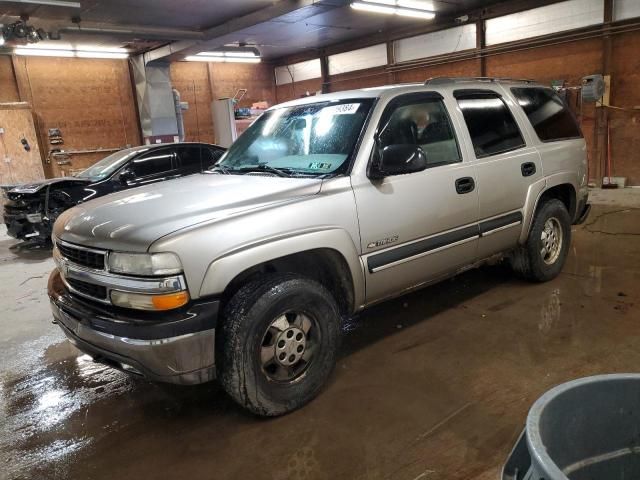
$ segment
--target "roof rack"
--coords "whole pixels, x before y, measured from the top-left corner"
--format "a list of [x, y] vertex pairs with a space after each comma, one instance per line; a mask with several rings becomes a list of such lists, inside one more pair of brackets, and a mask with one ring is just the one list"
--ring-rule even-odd
[[428, 78], [424, 83], [424, 85], [433, 85], [450, 83], [454, 83], [458, 81], [473, 81], [496, 82], [504, 81], [513, 82], [531, 83], [535, 83], [535, 81], [530, 79], [524, 79], [504, 77], [449, 77], [440, 76]]

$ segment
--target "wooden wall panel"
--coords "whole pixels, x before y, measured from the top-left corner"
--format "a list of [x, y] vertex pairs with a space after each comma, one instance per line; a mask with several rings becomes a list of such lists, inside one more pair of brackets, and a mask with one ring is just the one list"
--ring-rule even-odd
[[329, 91], [334, 92], [355, 89], [373, 87], [394, 83], [393, 76], [387, 73], [384, 67], [379, 67], [368, 69], [329, 76]]
[[174, 87], [180, 92], [182, 101], [189, 102], [189, 110], [184, 112], [185, 136], [187, 141], [194, 141], [215, 142], [215, 138], [211, 108], [211, 104], [214, 99], [229, 97], [233, 97], [240, 88], [247, 88], [247, 93], [238, 106], [249, 107], [255, 102], [266, 101], [272, 106], [275, 102], [273, 71], [273, 66], [266, 64], [236, 64], [193, 62], [177, 62], [171, 65], [171, 80]]
[[7, 55], [0, 55], [0, 103], [5, 102], [17, 102], [21, 100], [19, 94], [16, 83], [12, 63], [11, 57]]
[[640, 96], [640, 57], [637, 53], [640, 49], [640, 32], [633, 32], [612, 37], [613, 43], [611, 69], [611, 105], [627, 109], [623, 111], [615, 109], [609, 109], [609, 123], [611, 139], [611, 153], [612, 175], [617, 176], [627, 176], [628, 184], [640, 185], [640, 109]]
[[214, 142], [214, 134], [211, 109], [212, 96], [209, 79], [207, 64], [199, 62], [179, 62], [171, 65], [171, 83], [180, 93], [182, 101], [189, 103], [189, 109], [183, 112], [183, 118], [185, 130], [185, 141], [191, 141]]
[[486, 62], [487, 76], [503, 77], [530, 78], [547, 84], [553, 80], [560, 79], [567, 80], [570, 84], [577, 85], [583, 76], [594, 73], [601, 72], [602, 68], [601, 39], [592, 39], [520, 51], [487, 57]]
[[271, 105], [275, 103], [274, 69], [273, 65], [267, 63], [255, 64], [210, 63], [209, 68], [214, 99], [229, 97], [233, 97], [239, 88], [247, 88], [247, 93], [239, 104], [240, 107], [250, 107], [255, 102], [266, 101]]
[[479, 60], [467, 60], [463, 61], [455, 62], [445, 64], [415, 68], [395, 72], [395, 78], [397, 83], [423, 82], [427, 79], [433, 77], [477, 76], [480, 76], [480, 65]]
[[[40, 136], [47, 151], [42, 153], [46, 160], [49, 148], [60, 148], [64, 150], [89, 150], [101, 148], [116, 148], [140, 144], [139, 128], [127, 60], [33, 57], [16, 57], [14, 63], [17, 67], [18, 89], [27, 79], [30, 98], [36, 117]], [[50, 175], [61, 176], [86, 168], [109, 153], [103, 153], [73, 155], [69, 165], [59, 165], [53, 160], [50, 165]], [[48, 128], [60, 128], [65, 145], [53, 146], [48, 143]]]
[[[0, 104], [0, 185], [12, 185], [44, 179], [44, 172], [33, 120], [33, 114], [27, 103], [20, 104]], [[26, 151], [21, 141], [23, 139], [27, 140], [30, 150]]]
[[318, 78], [316, 79], [306, 80], [288, 84], [280, 85], [276, 87], [276, 97], [277, 103], [281, 103], [287, 101], [303, 97], [307, 92], [313, 95], [322, 89], [322, 80]]

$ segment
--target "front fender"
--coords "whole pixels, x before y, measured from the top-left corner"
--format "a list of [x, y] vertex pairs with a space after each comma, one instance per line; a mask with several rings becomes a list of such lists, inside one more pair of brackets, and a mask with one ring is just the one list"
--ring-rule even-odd
[[227, 253], [213, 261], [207, 269], [200, 290], [200, 297], [221, 294], [235, 277], [246, 270], [262, 263], [289, 255], [316, 249], [329, 249], [337, 251], [345, 260], [349, 268], [353, 282], [354, 304], [356, 309], [363, 305], [365, 292], [364, 273], [357, 249], [348, 232], [340, 228], [333, 227], [295, 233], [288, 236], [245, 246]]

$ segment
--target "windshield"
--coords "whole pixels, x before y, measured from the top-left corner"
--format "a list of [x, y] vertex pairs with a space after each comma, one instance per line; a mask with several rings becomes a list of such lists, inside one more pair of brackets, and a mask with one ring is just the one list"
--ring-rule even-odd
[[297, 106], [278, 108], [267, 112], [258, 119], [236, 140], [214, 168], [225, 173], [239, 173], [246, 171], [284, 172], [289, 176], [293, 175], [314, 176], [340, 172], [347, 168], [347, 161], [353, 150], [373, 102], [373, 98], [360, 98], [333, 102], [324, 102]]
[[111, 154], [77, 175], [77, 178], [81, 178], [88, 179], [95, 182], [108, 177], [129, 160], [132, 156], [142, 152], [146, 149], [133, 149], [135, 150], [125, 149]]

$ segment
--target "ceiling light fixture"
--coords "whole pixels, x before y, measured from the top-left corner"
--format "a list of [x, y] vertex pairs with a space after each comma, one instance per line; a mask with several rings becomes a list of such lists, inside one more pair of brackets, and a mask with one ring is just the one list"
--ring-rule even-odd
[[394, 15], [430, 20], [436, 17], [435, 12], [422, 7], [422, 4], [415, 0], [360, 0], [351, 2], [351, 7], [357, 10]]
[[215, 62], [226, 63], [261, 63], [261, 57], [241, 57], [225, 56], [203, 55], [199, 54], [192, 56], [188, 56], [184, 59], [187, 61]]
[[18, 47], [14, 49], [14, 54], [25, 56], [69, 57], [88, 58], [117, 59], [123, 59], [128, 57], [129, 53], [124, 49], [64, 49], [47, 47], [42, 48]]
[[219, 50], [201, 52], [195, 55], [186, 57], [185, 60], [190, 61], [195, 61], [233, 63], [260, 63], [261, 59], [260, 54], [257, 48], [249, 47], [235, 47]]

